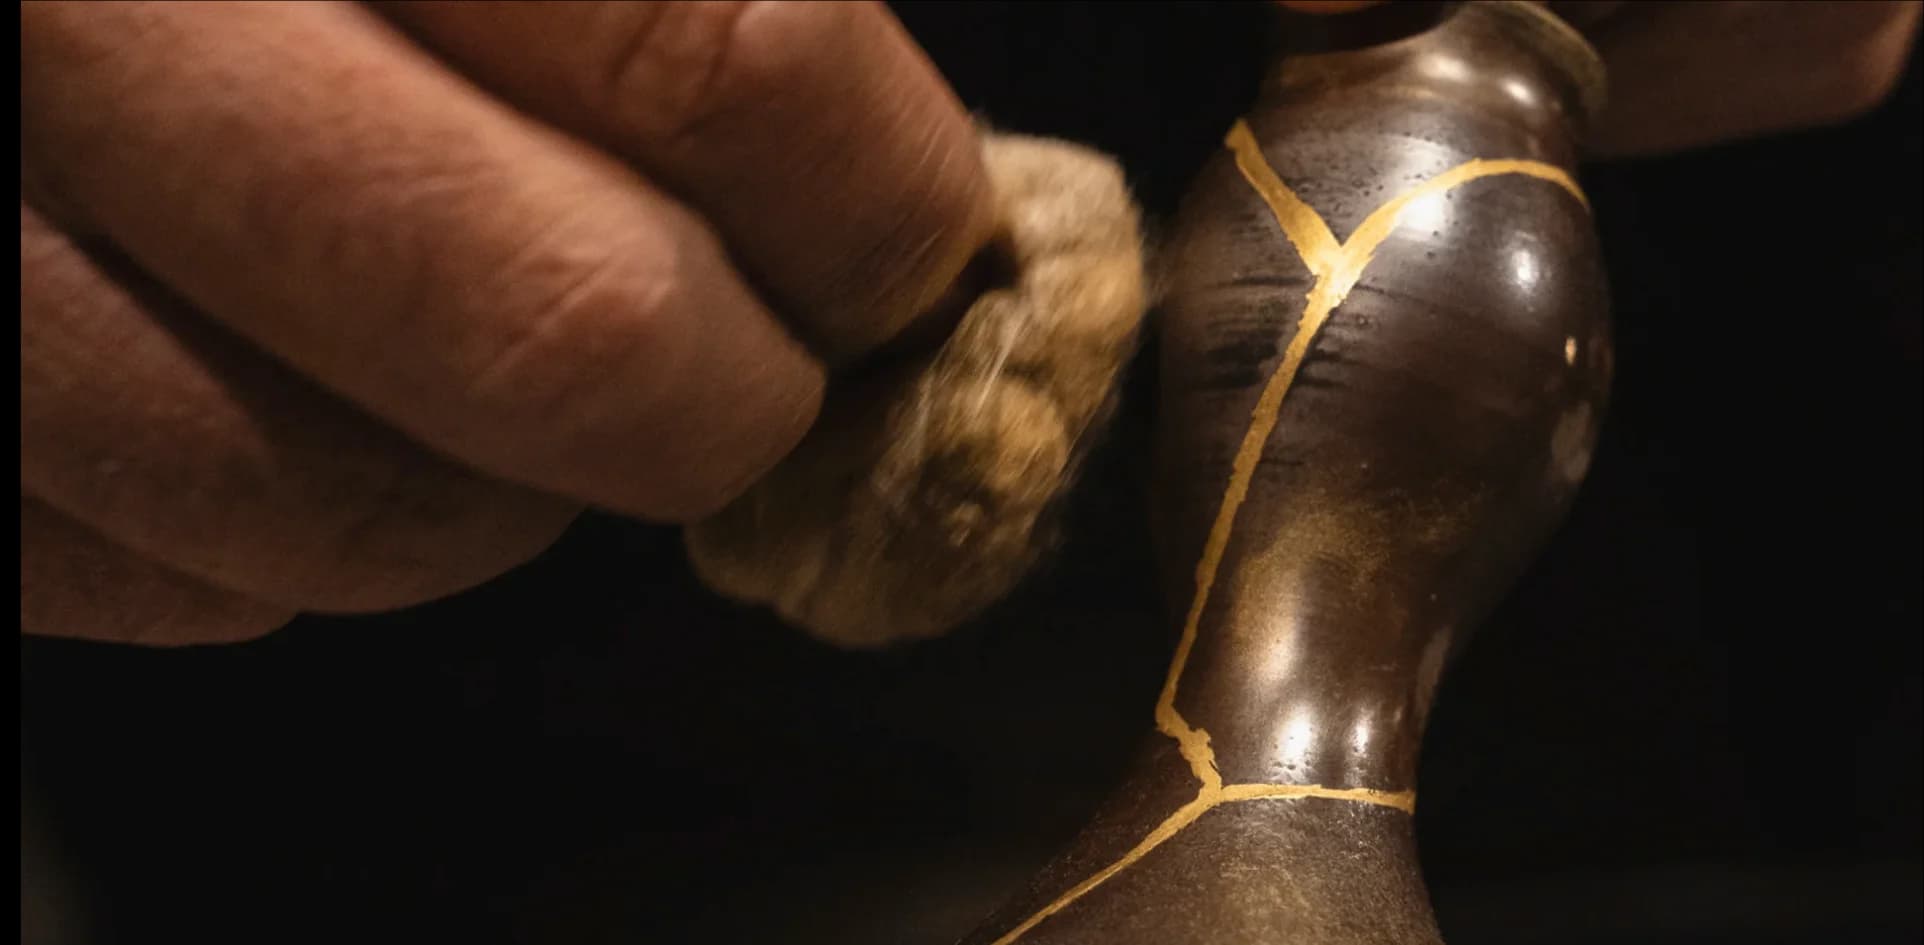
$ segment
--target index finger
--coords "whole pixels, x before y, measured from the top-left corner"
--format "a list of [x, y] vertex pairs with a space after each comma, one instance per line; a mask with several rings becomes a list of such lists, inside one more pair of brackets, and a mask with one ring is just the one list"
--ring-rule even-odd
[[703, 220], [603, 154], [512, 112], [435, 63], [356, 3], [30, 3], [22, 6], [22, 155], [36, 180], [156, 282], [300, 373], [432, 449], [489, 475], [639, 517], [686, 520], [709, 515], [778, 461], [807, 430], [821, 401], [822, 371], [741, 281]]
[[544, 3], [518, 2], [398, 2], [379, 5], [382, 11], [470, 75], [543, 118], [579, 133], [635, 165], [702, 212], [719, 229], [734, 256], [820, 354], [844, 361], [886, 342], [935, 304], [989, 237], [993, 221], [991, 196], [972, 123], [934, 68], [885, 8], [875, 3]]

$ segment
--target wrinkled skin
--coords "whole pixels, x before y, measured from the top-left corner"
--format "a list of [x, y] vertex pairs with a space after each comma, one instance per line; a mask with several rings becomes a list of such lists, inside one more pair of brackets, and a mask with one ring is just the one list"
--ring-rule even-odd
[[991, 205], [971, 123], [944, 83], [884, 8], [869, 4], [46, 4], [22, 5], [22, 630], [159, 644], [241, 640], [271, 630], [299, 611], [374, 611], [421, 602], [481, 582], [541, 551], [585, 504], [662, 522], [694, 520], [722, 506], [781, 458], [812, 425], [829, 368], [888, 340], [932, 304], [989, 236]]
[[[952, 93], [883, 7], [869, 3], [38, 3], [22, 4], [22, 631], [163, 645], [247, 640], [304, 611], [380, 611], [439, 597], [486, 580], [540, 552], [588, 504], [654, 521], [694, 521], [729, 503], [799, 443], [815, 421], [829, 372], [916, 327], [989, 237], [994, 209], [971, 126]], [[1648, 155], [1844, 120], [1875, 106], [1894, 85], [1916, 31], [1919, 3], [1552, 3], [1591, 36], [1613, 70], [1613, 100], [1592, 141], [1599, 155]], [[1338, 16], [1355, 3], [1291, 3]]]

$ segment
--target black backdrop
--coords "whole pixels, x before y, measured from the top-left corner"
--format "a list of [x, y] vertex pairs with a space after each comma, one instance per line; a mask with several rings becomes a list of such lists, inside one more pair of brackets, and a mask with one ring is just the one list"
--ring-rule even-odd
[[[846, 656], [696, 591], [670, 531], [591, 516], [544, 558], [476, 592], [397, 615], [313, 620], [243, 648], [154, 652], [22, 639], [23, 909], [88, 943], [381, 941], [947, 943], [1075, 831], [1145, 733], [1170, 642], [1155, 594], [1140, 491], [1154, 379], [1143, 364], [1120, 422], [1076, 499], [1070, 541], [1046, 574], [956, 638], [897, 652]], [[1594, 470], [1568, 525], [1451, 672], [1431, 723], [1417, 825], [1444, 930], [1454, 943], [1913, 943], [1920, 939], [1920, 266], [1920, 75], [1915, 61], [1894, 101], [1855, 125], [1673, 158], [1588, 169], [1617, 299], [1619, 387]], [[1166, 211], [1248, 94], [1263, 40], [1257, 5], [905, 4], [897, 9], [974, 110], [1001, 127], [1085, 140], [1122, 156], [1151, 211]]]

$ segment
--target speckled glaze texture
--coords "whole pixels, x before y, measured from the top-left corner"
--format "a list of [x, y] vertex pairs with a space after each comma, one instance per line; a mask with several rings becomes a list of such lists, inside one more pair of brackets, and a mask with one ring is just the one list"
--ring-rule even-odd
[[1180, 637], [1151, 740], [1134, 773], [1072, 847], [966, 941], [975, 945], [1226, 945], [1438, 942], [1411, 829], [1420, 741], [1433, 691], [1453, 649], [1509, 586], [1560, 519], [1584, 474], [1606, 404], [1610, 365], [1606, 287], [1588, 209], [1574, 181], [1578, 129], [1602, 90], [1595, 55], [1562, 24], [1523, 4], [1475, 3], [1357, 16], [1313, 54], [1280, 55], [1253, 110], [1195, 182], [1174, 229], [1162, 322], [1157, 517]]

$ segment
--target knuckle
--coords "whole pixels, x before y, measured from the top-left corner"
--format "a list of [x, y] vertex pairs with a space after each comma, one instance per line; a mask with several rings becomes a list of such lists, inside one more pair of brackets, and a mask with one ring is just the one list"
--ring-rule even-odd
[[141, 623], [138, 618], [127, 621], [131, 629], [125, 642], [156, 648], [167, 648], [194, 645], [246, 643], [265, 637], [285, 627], [296, 616], [292, 611], [235, 595], [222, 594], [199, 602], [197, 606], [172, 608], [163, 616]]
[[371, 613], [411, 606], [464, 591], [524, 563], [551, 544], [574, 517], [575, 509], [555, 499], [481, 479], [420, 453], [413, 456], [392, 456], [388, 470], [342, 472], [292, 488], [262, 487], [261, 492], [280, 496], [248, 504], [257, 512], [270, 509], [274, 514], [202, 513], [217, 522], [200, 548], [184, 547], [178, 532], [172, 545], [183, 559], [197, 559], [216, 584], [291, 608], [338, 613]]
[[[637, 259], [602, 247], [582, 252], [538, 253], [502, 270], [501, 307], [493, 317], [501, 328], [470, 377], [466, 398], [479, 428], [471, 432], [482, 437], [508, 435], [520, 442], [492, 444], [499, 449], [556, 449], [587, 431], [604, 413], [607, 386], [617, 379], [633, 381], [621, 368], [637, 348], [654, 343], [680, 278], [673, 248], [662, 246]], [[646, 396], [646, 392], [626, 391], [624, 397]]]
[[302, 606], [334, 612], [374, 612], [415, 605], [467, 590], [527, 562], [551, 545], [577, 514], [577, 508], [557, 500], [467, 479], [460, 475], [402, 477], [363, 500], [352, 514], [339, 518], [328, 541], [320, 543], [309, 568], [318, 576]]
[[269, 634], [292, 619], [294, 611], [207, 584], [178, 571], [158, 558], [143, 555], [105, 538], [24, 496], [21, 503], [21, 632], [153, 646], [240, 642]]
[[[630, 215], [603, 215], [585, 207], [517, 240], [487, 277], [462, 292], [468, 303], [464, 350], [447, 354], [445, 407], [435, 409], [436, 446], [490, 475], [646, 518], [687, 518], [717, 509], [746, 484], [736, 481], [761, 470], [770, 427], [788, 424], [777, 412], [795, 384], [793, 354], [780, 346], [781, 331], [727, 265], [719, 240], [697, 219], [667, 205], [640, 226]], [[669, 461], [648, 461], [638, 446]]]
[[652, 4], [648, 15], [631, 18], [614, 30], [598, 65], [587, 72], [588, 99], [610, 113], [626, 117], [630, 126], [648, 138], [670, 142], [695, 136], [709, 120], [754, 98], [773, 61], [758, 43], [748, 42], [753, 15], [761, 4], [750, 2]]
[[823, 282], [822, 291], [835, 303], [818, 306], [833, 323], [821, 327], [828, 335], [819, 339], [840, 362], [863, 356], [894, 339], [918, 318], [931, 314], [956, 288], [969, 266], [994, 236], [997, 218], [986, 187], [963, 177], [920, 192], [890, 220], [878, 222], [860, 248], [845, 253], [836, 272]]

